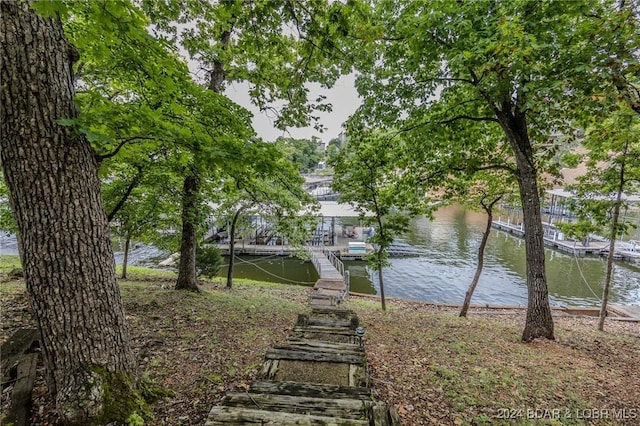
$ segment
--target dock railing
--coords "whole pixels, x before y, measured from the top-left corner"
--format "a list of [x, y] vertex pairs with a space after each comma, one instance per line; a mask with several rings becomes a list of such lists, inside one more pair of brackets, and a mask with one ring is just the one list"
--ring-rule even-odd
[[[344, 299], [349, 296], [350, 288], [350, 275], [348, 270], [345, 270], [344, 264], [336, 255], [333, 251], [326, 249], [322, 249], [323, 256], [327, 258], [335, 269], [342, 277], [345, 285], [345, 289], [340, 299]], [[309, 246], [307, 246], [307, 250], [311, 256], [311, 259], [319, 275], [322, 276], [322, 264], [316, 255], [313, 255], [318, 252], [318, 250], [314, 250]]]
[[333, 251], [326, 249], [322, 250], [324, 254], [339, 273], [344, 277], [344, 273], [345, 271], [343, 262], [337, 257]]

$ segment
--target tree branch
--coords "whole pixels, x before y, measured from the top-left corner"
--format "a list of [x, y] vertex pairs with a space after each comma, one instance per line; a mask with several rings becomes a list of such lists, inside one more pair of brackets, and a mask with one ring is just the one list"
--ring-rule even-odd
[[132, 192], [139, 183], [143, 175], [143, 170], [141, 166], [137, 166], [138, 172], [134, 177], [127, 187], [125, 192], [116, 205], [107, 215], [108, 222], [111, 222], [120, 209], [122, 208]]
[[120, 141], [120, 142], [113, 152], [105, 154], [100, 154], [96, 153], [96, 159], [99, 164], [105, 159], [111, 158], [118, 154], [118, 153], [124, 145], [135, 140], [157, 140], [153, 137], [137, 136], [131, 136], [133, 137], [126, 138]]

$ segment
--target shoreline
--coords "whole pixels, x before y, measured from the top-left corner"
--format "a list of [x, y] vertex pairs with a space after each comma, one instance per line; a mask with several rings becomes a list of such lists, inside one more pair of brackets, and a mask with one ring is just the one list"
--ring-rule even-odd
[[[569, 316], [578, 318], [579, 317], [596, 318], [599, 316], [600, 308], [594, 307], [551, 307], [552, 312], [562, 312]], [[386, 297], [386, 301], [398, 301], [404, 303], [416, 304], [428, 306], [436, 308], [461, 309], [462, 305], [458, 304], [441, 303], [393, 297]], [[494, 313], [500, 313], [497, 311], [526, 311], [526, 306], [479, 305], [470, 304], [469, 309], [477, 312], [486, 311], [490, 311]], [[618, 315], [614, 316], [607, 315], [607, 319], [617, 321], [636, 322], [640, 322], [640, 316], [635, 316], [630, 313], [625, 311], [623, 307], [609, 305], [607, 310]], [[379, 300], [379, 295], [366, 294], [364, 293], [350, 292], [349, 297], [353, 296], [360, 298], [374, 299]], [[640, 309], [640, 305], [635, 308]]]

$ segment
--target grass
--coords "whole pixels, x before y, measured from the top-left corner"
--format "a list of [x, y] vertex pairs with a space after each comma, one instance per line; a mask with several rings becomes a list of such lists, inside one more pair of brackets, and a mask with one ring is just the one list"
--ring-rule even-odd
[[[370, 301], [353, 300], [349, 303], [358, 313], [367, 330], [366, 345], [369, 363], [372, 367], [372, 382], [384, 399], [398, 407], [406, 424], [624, 424], [625, 420], [615, 419], [611, 409], [626, 410], [635, 418], [626, 420], [629, 425], [640, 419], [640, 387], [636, 378], [640, 376], [640, 342], [637, 325], [624, 325], [614, 333], [595, 332], [595, 319], [556, 318], [557, 341], [537, 341], [526, 344], [520, 342], [523, 314], [482, 317], [458, 318], [457, 311], [398, 301], [393, 301], [394, 309], [384, 313], [378, 308], [372, 309]], [[585, 418], [591, 413], [595, 415], [609, 409], [606, 417], [595, 420]]]
[[[523, 319], [522, 313], [508, 314], [470, 312], [470, 318], [458, 318], [456, 310], [390, 299], [387, 312], [381, 312], [379, 301], [374, 298], [352, 297], [347, 306], [356, 311], [367, 331], [365, 341], [372, 386], [380, 399], [397, 407], [405, 425], [438, 424], [470, 425], [605, 424], [636, 424], [640, 416], [640, 340], [638, 324], [607, 324], [608, 333], [595, 332], [595, 319], [570, 317], [556, 318], [557, 341], [536, 341], [526, 344], [519, 342]], [[202, 294], [172, 291], [175, 274], [131, 267], [128, 279], [119, 282], [139, 371], [175, 394], [153, 405], [154, 417], [147, 425], [202, 424], [211, 406], [219, 402], [226, 391], [245, 391], [260, 369], [265, 351], [271, 346], [286, 339], [299, 313], [307, 311], [308, 288], [238, 279], [232, 290], [224, 289], [224, 282], [218, 279], [204, 283]], [[23, 281], [0, 282], [0, 300], [2, 304], [4, 338], [17, 327], [34, 323], [28, 312]], [[41, 423], [54, 422], [46, 413], [54, 412], [52, 402], [46, 398], [42, 379], [35, 401], [36, 411], [43, 407]], [[604, 409], [611, 410], [606, 418], [591, 420], [585, 418]], [[622, 410], [628, 419], [615, 419], [613, 410]], [[3, 255], [1, 271], [6, 271], [9, 260]]]

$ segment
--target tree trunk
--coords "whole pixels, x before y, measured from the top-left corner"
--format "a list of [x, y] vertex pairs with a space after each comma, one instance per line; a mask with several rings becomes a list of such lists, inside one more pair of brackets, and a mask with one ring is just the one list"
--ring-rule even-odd
[[194, 173], [189, 173], [185, 178], [183, 186], [183, 193], [182, 230], [179, 269], [179, 273], [175, 289], [177, 290], [182, 289], [196, 292], [200, 292], [197, 286], [196, 257], [197, 235], [198, 211], [198, 202], [200, 186], [199, 178]]
[[226, 288], [231, 289], [232, 287], [233, 274], [235, 250], [235, 237], [236, 225], [240, 215], [243, 209], [239, 208], [236, 212], [232, 221], [229, 234], [230, 241], [229, 244], [229, 263], [227, 277]]
[[465, 296], [464, 302], [459, 315], [461, 317], [466, 317], [469, 306], [473, 295], [482, 273], [484, 260], [484, 253], [489, 235], [490, 235], [493, 217], [492, 213], [494, 204], [500, 199], [498, 198], [487, 206], [483, 205], [487, 214], [487, 222], [478, 251], [478, 258], [476, 271]]
[[383, 271], [382, 252], [383, 248], [380, 248], [378, 252], [378, 274], [380, 286], [381, 306], [383, 311], [386, 311], [386, 303], [384, 290], [383, 275]]
[[[617, 230], [622, 202], [622, 193], [624, 188], [625, 178], [625, 164], [623, 161], [620, 171], [620, 179], [613, 212], [612, 217], [609, 251], [607, 261], [607, 267], [599, 317], [598, 330], [603, 331], [604, 329], [604, 324], [607, 313], [607, 309], [613, 266], [613, 259], [615, 248], [615, 242], [617, 235]], [[627, 155], [628, 143], [626, 143], [624, 150], [623, 155]]]
[[496, 114], [499, 122], [506, 134], [514, 153], [517, 167], [517, 177], [523, 210], [524, 235], [526, 252], [526, 262], [528, 297], [527, 311], [522, 340], [527, 342], [541, 337], [554, 340], [554, 325], [549, 302], [545, 268], [544, 237], [536, 167], [534, 161], [533, 150], [528, 135], [524, 113], [510, 111], [514, 108], [511, 104], [503, 106], [506, 112], [498, 111]]
[[[87, 424], [99, 417], [105, 423], [124, 420], [129, 413], [113, 413], [116, 417], [106, 414], [132, 393], [131, 380], [134, 362], [119, 289], [117, 285], [108, 224], [101, 197], [96, 158], [86, 138], [68, 127], [58, 125], [56, 120], [77, 118], [78, 112], [73, 102], [74, 94], [72, 66], [79, 53], [65, 40], [60, 19], [45, 19], [35, 14], [28, 2], [0, 1], [1, 93], [2, 99], [0, 153], [5, 179], [10, 191], [10, 203], [19, 230], [20, 252], [30, 304], [39, 328], [49, 391], [54, 395], [58, 412], [68, 423]], [[112, 395], [112, 389], [121, 389], [122, 395]]]
[[128, 232], [125, 241], [124, 253], [123, 257], [122, 272], [121, 279], [126, 279], [127, 277], [127, 268], [130, 245], [131, 238], [129, 233]]

